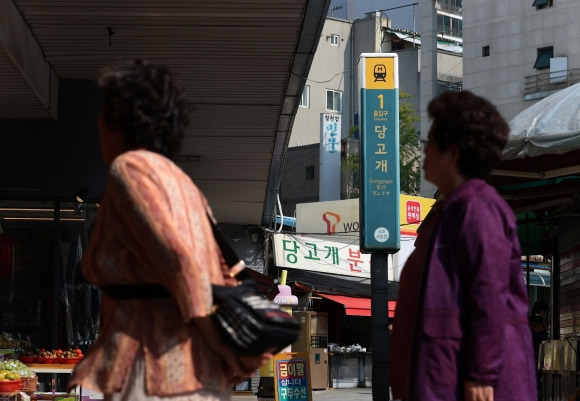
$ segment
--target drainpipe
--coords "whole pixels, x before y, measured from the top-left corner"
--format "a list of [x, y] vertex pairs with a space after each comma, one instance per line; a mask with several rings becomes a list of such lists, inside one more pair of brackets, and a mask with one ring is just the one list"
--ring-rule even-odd
[[354, 72], [355, 64], [354, 52], [355, 48], [354, 46], [355, 34], [355, 26], [354, 22], [351, 22], [351, 26], [350, 51], [350, 64], [349, 68], [350, 82], [350, 99], [349, 124], [349, 128], [354, 125], [354, 112], [359, 108], [355, 106], [354, 101], [355, 90], [354, 89], [357, 83], [355, 81], [357, 76]]
[[552, 263], [550, 295], [551, 299], [551, 317], [552, 323], [550, 333], [551, 340], [556, 340], [560, 339], [560, 262], [558, 246], [558, 236], [557, 234], [552, 237]]

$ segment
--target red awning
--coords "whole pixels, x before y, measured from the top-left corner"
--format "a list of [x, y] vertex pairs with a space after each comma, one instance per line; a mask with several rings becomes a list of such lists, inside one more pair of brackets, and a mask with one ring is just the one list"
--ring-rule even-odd
[[[352, 297], [339, 295], [334, 295], [323, 293], [318, 292], [316, 293], [322, 297], [344, 305], [346, 314], [353, 316], [371, 316], [371, 298]], [[388, 317], [394, 317], [396, 306], [396, 301], [388, 301]]]

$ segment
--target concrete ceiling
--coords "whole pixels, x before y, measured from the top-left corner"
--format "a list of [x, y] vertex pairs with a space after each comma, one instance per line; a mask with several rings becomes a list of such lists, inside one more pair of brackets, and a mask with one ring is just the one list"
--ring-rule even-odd
[[125, 60], [141, 57], [171, 67], [185, 86], [192, 105], [190, 123], [178, 162], [207, 196], [218, 220], [224, 223], [269, 225], [275, 212], [276, 195], [290, 133], [302, 88], [316, 49], [330, 0], [194, 0], [0, 0], [0, 119], [58, 119], [58, 81], [68, 79], [94, 80], [102, 66]]

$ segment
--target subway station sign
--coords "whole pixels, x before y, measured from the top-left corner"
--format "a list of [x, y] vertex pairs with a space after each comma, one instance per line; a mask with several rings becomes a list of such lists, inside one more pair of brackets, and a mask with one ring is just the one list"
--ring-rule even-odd
[[398, 54], [386, 53], [363, 53], [359, 59], [360, 119], [361, 145], [360, 150], [361, 187], [360, 203], [360, 249], [365, 252], [377, 252], [396, 253], [400, 247], [399, 203], [400, 199], [399, 164], [399, 121]]

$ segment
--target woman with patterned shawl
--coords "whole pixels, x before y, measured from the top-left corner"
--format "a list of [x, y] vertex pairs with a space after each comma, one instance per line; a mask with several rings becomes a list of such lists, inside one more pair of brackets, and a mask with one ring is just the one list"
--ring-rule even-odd
[[108, 68], [103, 71], [98, 82], [102, 97], [98, 125], [103, 159], [110, 167], [105, 191], [90, 244], [82, 262], [82, 272], [89, 281], [101, 287], [135, 285], [159, 284], [170, 292], [171, 297], [159, 298], [146, 291], [130, 297], [115, 298], [103, 293], [101, 323], [98, 339], [75, 369], [68, 387], [80, 386], [104, 393], [106, 400], [128, 400], [217, 401], [230, 400], [232, 384], [252, 375], [258, 367], [273, 355], [239, 356], [221, 339], [211, 321], [212, 297], [211, 284], [223, 285], [228, 271], [212, 233], [211, 211], [205, 197], [192, 181], [170, 158], [178, 154], [188, 120], [189, 103], [185, 94], [168, 69], [141, 61], [136, 61], [128, 65]]

